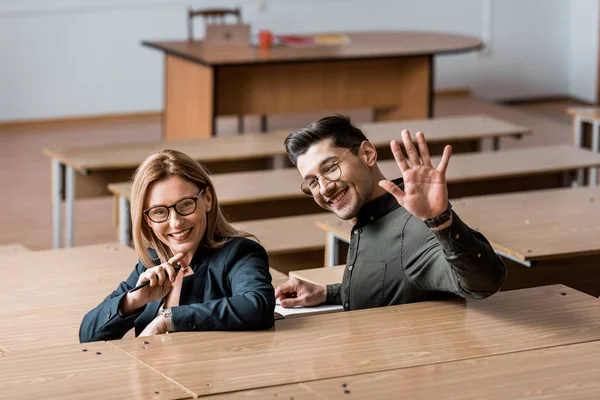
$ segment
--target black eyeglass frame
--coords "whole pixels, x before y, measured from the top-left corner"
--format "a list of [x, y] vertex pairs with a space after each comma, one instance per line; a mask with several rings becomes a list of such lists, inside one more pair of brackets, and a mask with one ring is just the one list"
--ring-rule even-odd
[[[188, 216], [192, 214], [196, 211], [197, 207], [197, 203], [198, 201], [205, 191], [206, 187], [203, 187], [200, 191], [198, 195], [196, 196], [185, 197], [179, 200], [174, 204], [170, 206], [165, 206], [161, 205], [155, 206], [143, 211], [143, 214], [154, 223], [163, 223], [169, 220], [171, 215], [170, 214], [171, 207], [178, 215], [183, 216]], [[194, 207], [192, 211], [183, 215], [177, 208], [177, 205], [181, 203], [181, 202], [186, 200], [194, 200]], [[158, 208], [163, 208], [167, 210], [165, 219], [160, 221], [156, 221], [150, 217], [150, 212]]]
[[[333, 162], [332, 165], [335, 165], [340, 172], [338, 178], [334, 179], [330, 179], [326, 176], [327, 172], [316, 176], [312, 178], [306, 179], [301, 183], [300, 187], [303, 194], [309, 197], [314, 198], [320, 195], [320, 185], [319, 178], [322, 177], [330, 182], [334, 182], [339, 180], [343, 176], [343, 171], [340, 164], [345, 158], [353, 149], [357, 148], [357, 145], [348, 149], [338, 160]], [[309, 187], [307, 183], [311, 181], [315, 181], [319, 187], [319, 191], [316, 195], [308, 194], [302, 189], [305, 184]]]

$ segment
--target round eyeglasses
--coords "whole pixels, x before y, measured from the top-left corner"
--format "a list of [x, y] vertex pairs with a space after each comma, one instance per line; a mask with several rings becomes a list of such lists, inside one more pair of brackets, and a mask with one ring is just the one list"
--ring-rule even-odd
[[176, 203], [170, 206], [156, 206], [142, 212], [151, 220], [156, 223], [162, 223], [170, 219], [170, 210], [172, 207], [179, 216], [188, 216], [195, 212], [197, 206], [197, 202], [204, 192], [206, 188], [202, 188], [199, 194], [195, 197], [187, 197], [180, 200]]
[[322, 177], [331, 182], [334, 182], [340, 179], [342, 175], [342, 170], [339, 164], [340, 164], [350, 151], [354, 149], [354, 147], [347, 150], [338, 160], [334, 162], [328, 163], [323, 167], [324, 172], [320, 175], [304, 180], [301, 185], [301, 191], [306, 195], [310, 197], [317, 197], [320, 193], [320, 187], [319, 178]]

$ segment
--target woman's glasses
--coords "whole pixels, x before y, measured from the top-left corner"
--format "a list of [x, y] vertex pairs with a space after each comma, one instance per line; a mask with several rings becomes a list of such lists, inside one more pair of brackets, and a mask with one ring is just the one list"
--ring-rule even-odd
[[156, 206], [142, 212], [152, 221], [156, 223], [161, 223], [170, 219], [170, 208], [174, 209], [176, 213], [182, 216], [188, 216], [195, 212], [197, 206], [197, 202], [204, 192], [206, 188], [202, 188], [199, 194], [195, 197], [187, 197], [180, 200], [176, 203], [170, 206]]

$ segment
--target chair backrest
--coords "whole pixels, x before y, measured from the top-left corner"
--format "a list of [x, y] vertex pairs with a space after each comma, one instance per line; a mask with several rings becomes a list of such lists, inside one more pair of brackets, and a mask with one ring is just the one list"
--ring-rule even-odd
[[241, 24], [242, 21], [241, 16], [241, 8], [229, 9], [211, 9], [193, 10], [189, 7], [187, 15], [188, 40], [194, 40], [193, 29], [193, 18], [199, 16], [203, 17], [205, 24], [218, 23], [224, 24], [227, 16], [229, 15], [237, 17], [237, 23]]

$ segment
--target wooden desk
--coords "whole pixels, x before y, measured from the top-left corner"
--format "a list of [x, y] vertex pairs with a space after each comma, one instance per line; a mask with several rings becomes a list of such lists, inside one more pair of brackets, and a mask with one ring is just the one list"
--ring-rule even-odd
[[479, 50], [482, 41], [472, 37], [440, 33], [383, 31], [346, 33], [351, 43], [342, 45], [320, 45], [305, 47], [292, 47], [278, 46], [265, 50], [249, 46], [229, 48], [204, 47], [202, 41], [143, 42], [147, 46], [165, 53], [165, 82], [163, 135], [166, 140], [214, 136], [217, 115], [274, 114], [368, 108], [374, 108], [376, 121], [394, 120], [433, 117], [434, 55]]
[[[568, 108], [567, 113], [573, 116], [574, 140], [575, 145], [583, 147], [589, 147], [595, 152], [600, 153], [600, 108], [594, 107], [578, 107], [574, 108]], [[594, 183], [598, 183], [598, 168], [591, 168], [589, 172], [590, 176], [589, 180]], [[581, 183], [584, 179], [583, 174], [579, 174], [579, 179]]]
[[[570, 182], [564, 175], [582, 168], [600, 165], [600, 155], [572, 146], [563, 146], [536, 147], [534, 155], [531, 149], [522, 149], [494, 152], [459, 154], [452, 157], [447, 172], [447, 178], [450, 196], [454, 198], [463, 196], [567, 186]], [[265, 171], [257, 171], [215, 175], [212, 179], [221, 205], [229, 216], [238, 221], [242, 220], [268, 218], [315, 213], [324, 211], [310, 197], [303, 195], [299, 188], [300, 175], [295, 168]], [[121, 221], [129, 221], [129, 203], [131, 183], [109, 184], [108, 189], [114, 194]], [[400, 172], [394, 160], [377, 163], [387, 178], [399, 178]], [[120, 238], [130, 238], [129, 224], [120, 224]], [[436, 165], [439, 161], [439, 157], [431, 157]]]
[[93, 398], [110, 399], [120, 398], [137, 399], [173, 399], [192, 398], [192, 394], [108, 343], [103, 342], [59, 346], [49, 350], [20, 353], [7, 353], [0, 357], [0, 394], [1, 398], [20, 399], [26, 398], [71, 399]]
[[[464, 222], [483, 233], [499, 255], [503, 257], [509, 269], [508, 276], [504, 289], [511, 289], [561, 283], [593, 295], [600, 295], [600, 212], [600, 187], [568, 188], [510, 194], [470, 197], [452, 201], [453, 208]], [[339, 265], [337, 244], [339, 240], [349, 243], [351, 224], [331, 215], [316, 224], [328, 234], [326, 249], [327, 265]]]
[[337, 265], [324, 268], [317, 268], [294, 271], [290, 271], [289, 275], [290, 278], [294, 277], [301, 280], [317, 284], [324, 285], [339, 283], [342, 281], [345, 265]]
[[78, 332], [80, 323], [85, 313], [97, 305], [127, 277], [137, 262], [137, 257], [133, 249], [117, 244], [92, 245], [67, 249], [19, 253], [9, 256], [4, 255], [0, 259], [0, 275], [6, 278], [6, 283], [0, 292], [0, 318], [2, 325], [0, 332], [0, 345], [10, 352], [41, 349], [54, 346], [78, 343]]
[[275, 269], [286, 274], [291, 270], [319, 267], [323, 267], [324, 249], [324, 234], [316, 225], [316, 221], [327, 213], [306, 215], [240, 222], [232, 224], [238, 229], [251, 233], [256, 237], [267, 252], [270, 266]]
[[143, 345], [141, 339], [126, 339], [110, 343], [198, 396], [360, 374], [540, 349], [600, 340], [600, 310], [597, 299], [563, 286], [554, 286], [498, 293], [490, 299], [446, 302], [428, 302], [366, 310], [320, 315], [277, 321], [273, 329], [255, 332], [226, 332], [180, 333], [157, 336], [148, 340], [149, 344]]
[[0, 245], [0, 255], [8, 255], [16, 253], [26, 252], [30, 252], [32, 251], [28, 248], [18, 243], [14, 243], [16, 244], [12, 244]]
[[[130, 179], [135, 169], [149, 155], [166, 148], [182, 151], [203, 164], [213, 173], [219, 173], [265, 169], [287, 157], [283, 143], [291, 129], [270, 134], [249, 134], [233, 137], [220, 137], [170, 142], [162, 141], [86, 147], [44, 149], [44, 154], [51, 158], [52, 168], [53, 238], [55, 248], [61, 247], [62, 218], [61, 203], [65, 200], [65, 211], [66, 245], [72, 247], [74, 240], [74, 216], [75, 199], [97, 196], [108, 195], [107, 184]], [[419, 130], [426, 132], [431, 154], [441, 154], [444, 145], [452, 144], [454, 153], [479, 150], [482, 140], [492, 140], [495, 148], [499, 146], [500, 139], [507, 137], [520, 137], [531, 133], [531, 129], [482, 115], [439, 118], [432, 120], [415, 120], [368, 124], [362, 126], [366, 134], [380, 152], [380, 159], [393, 158], [389, 149], [389, 142], [398, 137], [402, 129]]]
[[329, 400], [353, 398], [362, 399], [387, 399], [398, 398], [398, 393], [402, 392], [402, 398], [443, 399], [451, 400], [466, 399], [487, 399], [494, 400], [536, 398], [564, 400], [596, 399], [600, 394], [599, 369], [596, 356], [600, 350], [600, 341], [590, 342], [515, 353], [408, 368], [328, 379], [311, 381], [240, 392], [204, 397], [208, 400], [221, 400], [238, 399], [253, 400], [277, 398], [314, 399]]

